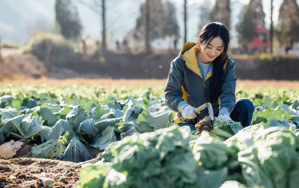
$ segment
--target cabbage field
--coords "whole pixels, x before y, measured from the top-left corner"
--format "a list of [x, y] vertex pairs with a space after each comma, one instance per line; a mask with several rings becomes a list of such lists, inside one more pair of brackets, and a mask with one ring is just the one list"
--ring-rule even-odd
[[[237, 122], [225, 122], [215, 118], [212, 130], [199, 133], [195, 131], [191, 132], [187, 127], [179, 127], [173, 123], [174, 113], [164, 103], [163, 87], [95, 87], [80, 85], [71, 85], [58, 87], [42, 86], [1, 86], [0, 93], [0, 144], [5, 144], [11, 140], [23, 142], [30, 146], [30, 160], [48, 159], [54, 161], [67, 161], [79, 167], [76, 177], [72, 183], [73, 187], [137, 188], [141, 187], [148, 188], [167, 187], [202, 188], [235, 187], [294, 188], [299, 186], [299, 137], [299, 91], [295, 89], [274, 89], [238, 90], [236, 94], [237, 98], [250, 98], [256, 106], [251, 126], [244, 128]], [[19, 176], [12, 174], [8, 177], [0, 177], [0, 188], [8, 185]], [[8, 172], [7, 167], [0, 167], [1, 173]], [[56, 184], [57, 179], [53, 178], [52, 186], [61, 187]], [[59, 177], [66, 176], [63, 170]], [[17, 159], [23, 157], [17, 155], [12, 158]], [[92, 150], [98, 152], [95, 157]], [[5, 180], [6, 184], [1, 184]]]

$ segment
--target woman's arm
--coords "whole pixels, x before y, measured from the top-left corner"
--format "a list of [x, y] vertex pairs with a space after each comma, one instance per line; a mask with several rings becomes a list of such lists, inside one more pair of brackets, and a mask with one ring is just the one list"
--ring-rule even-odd
[[171, 62], [170, 69], [168, 76], [167, 83], [166, 87], [164, 91], [165, 95], [166, 103], [169, 108], [175, 111], [178, 111], [178, 106], [180, 102], [184, 101], [184, 99], [182, 97], [183, 93], [182, 89], [183, 77], [184, 79], [183, 73], [183, 69], [182, 64], [183, 66], [183, 60], [178, 57]]
[[219, 114], [230, 115], [235, 105], [236, 100], [235, 93], [236, 83], [237, 79], [235, 75], [235, 62], [229, 58], [227, 66], [224, 72], [224, 81], [222, 87], [222, 92], [220, 96], [219, 97], [219, 107], [220, 109]]

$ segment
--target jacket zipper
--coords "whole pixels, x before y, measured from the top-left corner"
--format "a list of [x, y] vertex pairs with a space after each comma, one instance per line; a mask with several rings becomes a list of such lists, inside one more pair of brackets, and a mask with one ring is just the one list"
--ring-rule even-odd
[[206, 102], [206, 87], [204, 79], [203, 81], [204, 89], [203, 94], [204, 98], [204, 102]]
[[191, 69], [186, 65], [186, 67], [190, 70], [195, 74], [201, 78], [204, 88], [203, 94], [204, 98], [204, 102], [206, 102], [206, 87], [205, 82], [203, 78], [197, 74]]

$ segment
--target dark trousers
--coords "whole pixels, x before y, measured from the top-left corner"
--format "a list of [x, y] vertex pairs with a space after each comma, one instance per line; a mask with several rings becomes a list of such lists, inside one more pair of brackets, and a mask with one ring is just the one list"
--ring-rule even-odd
[[[252, 120], [254, 110], [254, 106], [252, 102], [248, 99], [244, 98], [237, 100], [234, 108], [230, 116], [233, 121], [240, 122], [243, 127], [246, 127], [250, 125]], [[191, 131], [196, 130], [195, 128], [195, 124], [183, 123], [182, 123], [178, 125], [181, 126], [189, 126], [191, 130]]]

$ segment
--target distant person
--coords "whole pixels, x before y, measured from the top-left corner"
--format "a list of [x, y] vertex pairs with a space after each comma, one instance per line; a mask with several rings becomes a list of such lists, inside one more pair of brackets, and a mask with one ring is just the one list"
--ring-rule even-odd
[[81, 39], [82, 47], [83, 54], [86, 55], [87, 50], [86, 49], [86, 38], [82, 37]]
[[177, 49], [178, 37], [176, 35], [173, 41], [174, 49], [175, 51]]
[[128, 44], [128, 41], [125, 37], [122, 44], [123, 48], [123, 49], [125, 53], [129, 53], [130, 51]]
[[99, 51], [100, 49], [100, 42], [97, 40], [96, 39], [95, 46], [95, 52]]
[[116, 49], [119, 53], [121, 49], [120, 44], [120, 43], [117, 39], [116, 41]]
[[182, 49], [178, 56], [171, 63], [166, 86], [164, 91], [167, 106], [178, 113], [174, 121], [180, 126], [189, 126], [193, 132], [195, 129], [195, 124], [206, 116], [208, 111], [204, 111], [197, 116], [195, 112], [196, 108], [208, 102], [212, 103], [214, 114], [220, 119], [226, 121], [234, 120], [235, 121], [240, 121], [243, 127], [249, 126], [252, 120], [254, 108], [253, 103], [248, 99], [240, 99], [236, 101], [235, 91], [237, 79], [235, 75], [235, 63], [227, 54], [229, 43], [229, 32], [224, 24], [217, 22], [211, 22], [203, 27], [199, 34], [197, 43], [193, 43], [189, 42], [183, 45]]
[[291, 48], [288, 44], [285, 48], [285, 50], [286, 56], [288, 53], [291, 49]]
[[95, 59], [96, 59], [101, 62], [105, 62], [106, 61], [104, 55], [102, 51], [102, 48], [100, 47], [101, 43], [97, 40], [96, 42], [94, 55], [93, 55]]
[[123, 42], [123, 46], [127, 46], [127, 42], [128, 43], [126, 38], [124, 38]]

